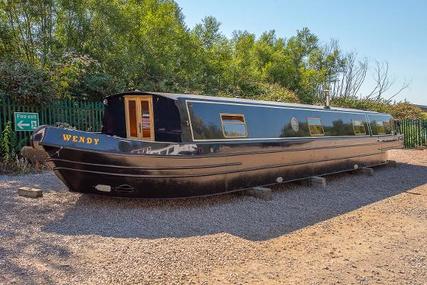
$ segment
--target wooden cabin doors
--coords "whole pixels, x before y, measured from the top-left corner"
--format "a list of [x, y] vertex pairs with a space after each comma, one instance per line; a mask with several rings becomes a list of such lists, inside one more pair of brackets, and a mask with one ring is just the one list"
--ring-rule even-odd
[[154, 127], [153, 108], [153, 104], [152, 97], [147, 95], [148, 96], [124, 96], [125, 102], [126, 131], [128, 138], [137, 139], [150, 140], [154, 140]]

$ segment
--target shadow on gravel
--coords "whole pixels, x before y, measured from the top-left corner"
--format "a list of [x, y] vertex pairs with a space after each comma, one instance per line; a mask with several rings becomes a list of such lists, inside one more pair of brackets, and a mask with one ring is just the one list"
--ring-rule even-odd
[[[12, 181], [7, 186], [8, 189], [1, 189], [0, 214], [0, 284], [55, 284], [54, 280], [46, 268], [64, 274], [75, 274], [74, 269], [68, 265], [68, 261], [72, 254], [65, 245], [56, 243], [55, 238], [39, 236], [36, 229], [38, 225], [47, 219], [45, 215], [49, 215], [51, 212], [50, 205], [43, 205], [40, 200], [17, 197], [15, 188], [19, 187], [22, 185], [28, 185], [29, 181], [24, 181], [24, 178], [18, 176], [8, 180]], [[33, 185], [37, 185], [35, 180]]]
[[157, 239], [158, 238], [200, 236], [224, 232], [250, 240], [268, 240], [340, 215], [370, 204], [407, 191], [413, 188], [427, 183], [427, 167], [408, 164], [399, 164], [397, 168], [384, 167], [376, 168], [374, 176], [366, 176], [362, 174], [341, 174], [328, 177], [327, 189], [311, 188], [293, 183], [283, 185], [275, 189], [272, 201], [264, 201], [251, 197], [236, 195], [228, 195], [206, 198], [197, 198], [182, 200], [163, 200], [159, 201], [136, 199], [113, 198], [94, 195], [82, 195], [71, 209], [65, 213], [64, 217], [45, 226], [42, 230], [67, 235], [98, 235], [106, 237], [135, 238]]

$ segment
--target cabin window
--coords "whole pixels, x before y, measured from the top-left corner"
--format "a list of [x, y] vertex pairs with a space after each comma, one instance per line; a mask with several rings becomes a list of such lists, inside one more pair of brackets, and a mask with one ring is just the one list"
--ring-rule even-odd
[[242, 138], [247, 137], [247, 128], [245, 119], [244, 115], [240, 114], [221, 114], [221, 119], [224, 137], [229, 138]]
[[324, 130], [320, 118], [316, 118], [310, 117], [312, 118], [307, 118], [308, 128], [309, 126], [309, 131], [311, 136], [323, 136], [324, 134]]
[[128, 104], [129, 116], [128, 115], [129, 121], [129, 136], [132, 137], [136, 137], [138, 136], [137, 123], [137, 114], [136, 107], [137, 109], [136, 101], [134, 100], [129, 100]]
[[366, 131], [365, 126], [363, 122], [363, 121], [358, 120], [354, 120], [352, 121], [353, 125], [354, 134], [357, 135], [366, 135]]
[[141, 100], [141, 130], [142, 138], [151, 138], [151, 117], [149, 105], [149, 101], [147, 100]]
[[372, 132], [373, 135], [383, 135], [392, 134], [393, 130], [392, 117], [388, 115], [384, 115], [380, 114], [382, 115], [369, 115], [368, 117], [370, 121], [370, 125]]
[[383, 121], [384, 131], [385, 134], [392, 134], [393, 132], [393, 125], [391, 120], [389, 121]]
[[382, 135], [386, 134], [386, 131], [385, 126], [383, 121], [376, 121], [375, 124], [376, 128], [376, 132], [378, 135]]

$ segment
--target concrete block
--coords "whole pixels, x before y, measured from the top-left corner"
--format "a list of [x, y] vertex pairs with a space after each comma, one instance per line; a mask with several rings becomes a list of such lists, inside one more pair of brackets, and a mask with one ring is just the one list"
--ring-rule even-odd
[[255, 188], [247, 189], [245, 192], [245, 194], [267, 201], [272, 200], [272, 191], [270, 188], [260, 187], [253, 187]]
[[364, 168], [360, 168], [360, 172], [366, 174], [370, 176], [373, 176], [374, 174], [374, 170], [373, 168], [363, 167]]
[[323, 177], [313, 176], [314, 177], [310, 177], [310, 185], [315, 186], [319, 186], [323, 188], [326, 188], [326, 178]]
[[41, 189], [26, 187], [20, 187], [18, 190], [18, 195], [20, 196], [32, 198], [38, 198], [43, 196], [43, 193]]

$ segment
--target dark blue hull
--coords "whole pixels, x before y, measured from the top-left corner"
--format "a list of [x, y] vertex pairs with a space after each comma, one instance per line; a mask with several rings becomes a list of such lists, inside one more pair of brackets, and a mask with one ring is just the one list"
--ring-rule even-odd
[[270, 185], [278, 182], [302, 179], [315, 175], [321, 175], [352, 170], [356, 167], [373, 166], [387, 163], [387, 149], [402, 147], [401, 135], [351, 137], [283, 139], [265, 141], [182, 143], [165, 143], [131, 140], [100, 134], [49, 127], [44, 127], [34, 133], [33, 140], [35, 146], [43, 148], [49, 154], [55, 172], [71, 191], [97, 193], [109, 195], [154, 198], [169, 198], [212, 195], [263, 185]]

